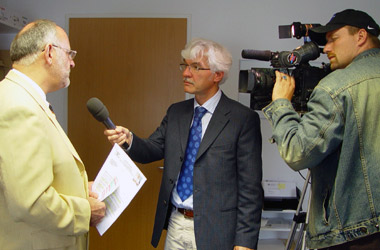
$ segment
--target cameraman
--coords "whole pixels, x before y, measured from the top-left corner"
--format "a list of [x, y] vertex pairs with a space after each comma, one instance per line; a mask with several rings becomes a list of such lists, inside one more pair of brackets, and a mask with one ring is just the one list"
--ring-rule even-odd
[[326, 25], [312, 29], [310, 33], [311, 40], [325, 46], [324, 51], [328, 56], [333, 72], [322, 79], [314, 90], [308, 103], [308, 112], [302, 117], [296, 113], [290, 102], [295, 88], [295, 78], [276, 71], [276, 83], [273, 89], [272, 102], [262, 110], [273, 127], [273, 138], [282, 157], [293, 170], [311, 169], [312, 192], [309, 221], [307, 229], [307, 247], [313, 249], [379, 249], [380, 243], [379, 223], [380, 217], [380, 72], [380, 42], [378, 38], [380, 28], [368, 14], [361, 11], [349, 9], [335, 14]]

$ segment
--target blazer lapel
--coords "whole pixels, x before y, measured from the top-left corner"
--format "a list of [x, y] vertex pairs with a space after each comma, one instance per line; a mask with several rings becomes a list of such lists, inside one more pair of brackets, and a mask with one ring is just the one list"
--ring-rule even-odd
[[62, 137], [65, 143], [68, 147], [70, 151], [77, 160], [83, 164], [83, 163], [75, 149], [60, 125], [57, 120], [55, 116], [49, 108], [47, 107], [45, 102], [37, 92], [33, 88], [33, 87], [26, 83], [25, 82], [23, 78], [21, 77], [16, 73], [12, 71], [11, 71], [7, 74], [6, 78], [25, 89], [30, 95], [38, 104], [41, 108], [44, 111], [58, 131]]
[[228, 99], [223, 93], [222, 96], [214, 112], [201, 142], [199, 150], [197, 155], [197, 159], [206, 151], [221, 132], [229, 121], [228, 113], [229, 114], [230, 113], [230, 109], [228, 105]]
[[189, 101], [185, 103], [184, 112], [180, 114], [179, 115], [179, 135], [181, 147], [181, 152], [183, 156], [186, 150], [189, 133], [194, 111], [194, 101], [192, 98], [190, 102], [190, 99]]

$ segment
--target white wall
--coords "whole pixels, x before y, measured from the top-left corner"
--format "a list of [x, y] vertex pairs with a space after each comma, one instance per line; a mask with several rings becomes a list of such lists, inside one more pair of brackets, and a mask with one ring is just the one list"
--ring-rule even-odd
[[[376, 0], [334, 0], [237, 0], [195, 0], [189, 1], [177, 0], [40, 0], [2, 0], [0, 3], [5, 7], [27, 16], [31, 20], [39, 18], [45, 18], [53, 20], [59, 25], [67, 29], [67, 17], [71, 15], [94, 16], [136, 15], [169, 16], [178, 15], [191, 16], [191, 21], [189, 33], [191, 37], [203, 37], [217, 41], [224, 45], [231, 51], [234, 60], [229, 80], [222, 87], [223, 91], [233, 99], [238, 99], [238, 82], [239, 60], [242, 49], [270, 50], [274, 51], [291, 50], [302, 44], [302, 40], [292, 39], [278, 39], [278, 26], [290, 24], [295, 21], [299, 21], [303, 23], [320, 23], [325, 24], [335, 12], [348, 8], [360, 9], [366, 11], [376, 20], [380, 20], [380, 2]], [[63, 90], [48, 96], [53, 103], [62, 125], [67, 129], [67, 91]], [[9, 36], [0, 35], [0, 49], [8, 49], [10, 41]]]
[[[370, 14], [380, 24], [380, 4], [379, 0], [285, 0], [193, 0], [189, 1], [179, 0], [32, 0], [2, 0], [1, 4], [8, 8], [23, 14], [31, 19], [44, 18], [50, 19], [66, 29], [67, 17], [79, 15], [84, 16], [134, 16], [145, 15], [158, 16], [191, 16], [190, 31], [190, 38], [199, 37], [208, 38], [219, 42], [227, 47], [233, 55], [233, 65], [229, 79], [222, 87], [223, 91], [233, 99], [238, 99], [238, 83], [239, 61], [242, 49], [270, 50], [274, 51], [291, 50], [303, 44], [302, 40], [292, 39], [278, 39], [278, 25], [288, 25], [295, 21], [306, 23], [327, 23], [334, 13], [347, 8], [360, 9]], [[298, 183], [304, 183], [297, 175], [284, 165], [274, 145], [270, 145], [267, 140], [270, 135], [270, 125], [262, 119], [263, 135], [264, 178], [272, 178], [278, 180], [291, 180], [296, 178]], [[48, 96], [54, 106], [63, 128], [67, 129], [67, 90], [61, 90]], [[8, 49], [10, 41], [9, 36], [0, 35], [0, 49]], [[277, 167], [281, 167], [281, 175], [277, 175]], [[98, 48], [104, 50], [108, 48]]]

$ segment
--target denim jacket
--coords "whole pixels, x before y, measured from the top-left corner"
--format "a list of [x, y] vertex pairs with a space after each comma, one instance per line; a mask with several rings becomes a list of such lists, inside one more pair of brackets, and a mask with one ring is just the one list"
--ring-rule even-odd
[[296, 113], [289, 101], [285, 99], [277, 99], [262, 110], [272, 126], [273, 130], [273, 138], [282, 157], [293, 170], [311, 169], [311, 187], [312, 193], [307, 230], [307, 247], [312, 248], [321, 248], [341, 244], [379, 231], [380, 207], [380, 49], [370, 49], [360, 54], [344, 69], [338, 69], [323, 78], [315, 88], [308, 103], [308, 112], [302, 116]]

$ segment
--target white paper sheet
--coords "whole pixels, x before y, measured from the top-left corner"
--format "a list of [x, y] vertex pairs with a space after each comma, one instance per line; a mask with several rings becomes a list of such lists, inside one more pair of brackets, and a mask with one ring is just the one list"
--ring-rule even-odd
[[92, 186], [92, 191], [97, 193], [99, 195], [98, 199], [105, 202], [107, 207], [105, 216], [102, 220], [96, 227], [101, 236], [103, 235], [116, 220], [129, 204], [145, 182], [146, 178], [139, 169], [119, 145], [115, 144], [112, 149], [96, 178]]

